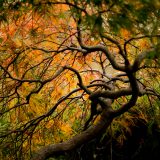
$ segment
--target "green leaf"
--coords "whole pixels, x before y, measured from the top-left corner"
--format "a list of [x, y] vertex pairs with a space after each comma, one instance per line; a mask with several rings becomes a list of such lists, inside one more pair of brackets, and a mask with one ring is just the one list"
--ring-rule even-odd
[[3, 41], [3, 38], [0, 38], [0, 43], [4, 42]]

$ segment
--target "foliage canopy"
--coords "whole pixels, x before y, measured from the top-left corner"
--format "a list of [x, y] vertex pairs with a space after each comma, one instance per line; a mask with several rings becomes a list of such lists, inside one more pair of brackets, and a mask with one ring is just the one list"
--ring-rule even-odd
[[106, 129], [112, 128], [113, 132], [112, 136], [116, 136], [116, 132], [122, 129], [122, 134], [117, 139], [121, 144], [125, 138], [125, 132], [131, 133], [130, 126], [134, 126], [138, 118], [146, 122], [151, 122], [158, 119], [159, 115], [159, 105], [160, 91], [159, 87], [160, 55], [160, 0], [154, 0], [74, 0], [45, 0], [41, 1], [37, 0], [1, 0], [0, 3], [0, 152], [0, 158], [13, 159], [28, 159], [43, 160], [56, 155], [71, 151], [79, 147], [95, 138], [100, 134], [106, 132]]

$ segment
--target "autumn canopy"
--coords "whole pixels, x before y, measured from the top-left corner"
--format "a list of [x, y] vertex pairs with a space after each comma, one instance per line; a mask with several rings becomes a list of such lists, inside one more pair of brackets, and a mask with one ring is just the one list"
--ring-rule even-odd
[[[0, 159], [9, 160], [44, 160], [51, 157], [69, 155], [72, 151], [76, 152], [76, 160], [82, 159], [83, 147], [96, 139], [104, 140], [104, 137], [109, 137], [105, 142], [111, 144], [111, 141], [122, 146], [128, 135], [132, 135], [132, 128], [142, 121], [147, 126], [155, 125], [157, 130], [160, 129], [158, 121], [159, 116], [160, 94], [160, 0], [45, 0], [1, 0], [0, 3]], [[95, 152], [87, 159], [95, 158]], [[109, 151], [110, 157], [115, 156]]]

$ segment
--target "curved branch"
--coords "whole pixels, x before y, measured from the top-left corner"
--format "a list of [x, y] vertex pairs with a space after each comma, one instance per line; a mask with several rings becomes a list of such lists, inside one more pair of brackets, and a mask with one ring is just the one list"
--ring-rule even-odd
[[132, 96], [128, 103], [125, 104], [117, 110], [114, 110], [114, 117], [116, 117], [122, 114], [127, 111], [136, 104], [139, 94], [140, 91], [139, 86], [137, 82], [136, 78], [133, 73], [128, 73], [128, 76], [130, 83], [132, 91]]
[[79, 81], [79, 85], [87, 94], [91, 94], [91, 91], [84, 85], [81, 77], [78, 71], [77, 70], [73, 68], [68, 66], [64, 66], [64, 69], [67, 69], [72, 71], [76, 74]]
[[124, 53], [122, 48], [119, 42], [108, 36], [103, 34], [101, 34], [101, 37], [106, 39], [112, 43], [113, 43], [118, 47], [120, 55], [127, 61], [128, 61], [127, 57]]
[[125, 66], [123, 65], [118, 64], [115, 60], [115, 58], [113, 54], [109, 52], [107, 48], [105, 47], [107, 46], [101, 45], [97, 45], [95, 46], [85, 46], [85, 48], [87, 51], [86, 55], [92, 52], [101, 51], [104, 53], [110, 62], [114, 69], [121, 71], [126, 71]]

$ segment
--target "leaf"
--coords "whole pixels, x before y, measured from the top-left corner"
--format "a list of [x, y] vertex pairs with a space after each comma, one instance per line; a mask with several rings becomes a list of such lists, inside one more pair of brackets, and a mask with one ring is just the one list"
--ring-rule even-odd
[[0, 38], [0, 43], [4, 42], [3, 41], [3, 38]]

